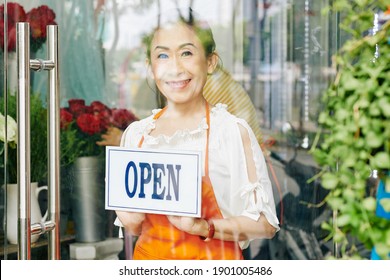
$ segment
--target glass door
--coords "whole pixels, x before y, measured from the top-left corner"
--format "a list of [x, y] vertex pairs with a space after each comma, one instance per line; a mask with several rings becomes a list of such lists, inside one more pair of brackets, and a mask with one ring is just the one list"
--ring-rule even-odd
[[[54, 97], [58, 91], [58, 54], [57, 50], [58, 36], [54, 10], [47, 5], [43, 5], [37, 1], [2, 1], [0, 6], [1, 22], [1, 94], [0, 98], [1, 108], [1, 128], [3, 137], [1, 143], [1, 178], [2, 182], [1, 201], [2, 219], [1, 240], [1, 255], [3, 259], [59, 258], [58, 249], [47, 249], [48, 244], [53, 248], [59, 239], [59, 232], [55, 226], [59, 211], [54, 209], [59, 203], [58, 190], [55, 190], [52, 178], [59, 177], [58, 172], [54, 173], [56, 160], [48, 164], [48, 157], [56, 158], [55, 149], [59, 150], [59, 145], [54, 147], [56, 130], [53, 126], [56, 122]], [[44, 89], [34, 83], [36, 74], [36, 78], [46, 82]], [[37, 249], [32, 257], [31, 248]], [[46, 246], [45, 250], [38, 250]], [[26, 224], [31, 221], [31, 226]]]
[[[104, 159], [104, 145], [117, 145], [121, 132], [130, 122], [151, 115], [151, 110], [165, 105], [148, 77], [144, 44], [145, 35], [158, 23], [157, 13], [169, 9], [193, 9], [212, 27], [223, 70], [220, 77], [228, 77], [230, 87], [223, 87], [218, 78], [213, 77], [207, 86], [206, 98], [212, 103], [227, 103], [231, 112], [246, 120], [255, 133], [264, 150], [273, 187], [278, 216], [283, 227], [273, 240], [255, 240], [245, 252], [246, 259], [321, 259], [332, 253], [332, 244], [326, 243], [320, 225], [331, 214], [320, 204], [326, 194], [317, 180], [307, 182], [318, 171], [310, 152], [317, 126], [317, 118], [321, 108], [320, 96], [334, 74], [331, 58], [339, 44], [338, 20], [336, 15], [324, 15], [320, 12], [331, 0], [220, 0], [216, 1], [202, 0], [175, 1], [171, 0], [119, 0], [115, 1], [95, 0], [26, 0], [10, 1], [2, 0], [0, 5], [13, 4], [7, 11], [8, 20], [23, 17], [31, 23], [31, 58], [45, 58], [47, 54], [46, 33], [41, 27], [55, 22], [59, 30], [60, 91], [61, 193], [60, 228], [62, 259], [78, 259], [70, 251], [70, 247], [82, 243], [108, 242], [112, 248], [120, 248], [111, 254], [118, 258], [131, 258], [134, 238], [126, 235], [124, 240], [118, 238], [118, 228], [113, 225], [115, 213], [104, 210], [104, 176], [101, 172], [101, 166], [86, 158]], [[48, 181], [46, 144], [47, 132], [45, 117], [47, 108], [48, 76], [43, 72], [31, 71], [31, 149], [32, 181], [37, 182], [37, 188], [45, 187]], [[1, 113], [16, 118], [14, 87], [17, 79], [14, 58], [15, 39], [11, 27], [4, 33], [4, 17], [1, 17]], [[10, 129], [7, 148], [2, 141], [1, 184], [13, 183], [16, 153]], [[42, 234], [33, 244], [32, 258], [47, 259], [47, 234]], [[2, 243], [1, 258], [16, 258], [16, 245], [9, 241], [3, 227], [1, 233]], [[41, 216], [45, 215], [48, 203], [47, 191], [41, 190], [37, 198]], [[7, 217], [5, 188], [1, 192], [0, 206], [2, 220]], [[91, 179], [82, 179], [79, 175], [92, 166], [96, 172]], [[112, 137], [109, 142], [101, 141], [109, 125]], [[83, 123], [77, 123], [79, 109], [85, 114]], [[93, 197], [83, 180], [92, 181]], [[94, 126], [89, 111], [99, 116]], [[109, 116], [110, 121], [101, 129], [104, 116]], [[4, 225], [9, 232], [11, 222], [9, 218]], [[14, 128], [11, 121], [7, 128]], [[109, 256], [94, 256], [103, 259]], [[91, 220], [98, 223], [88, 224]]]
[[[218, 53], [224, 69], [240, 87], [233, 93], [216, 85], [219, 81], [212, 81], [206, 86], [205, 95], [211, 103], [226, 102], [233, 113], [247, 120], [263, 145], [273, 185], [278, 214], [282, 224], [282, 229], [273, 240], [254, 241], [245, 253], [247, 259], [321, 259], [332, 253], [333, 244], [324, 242], [324, 235], [320, 225], [330, 214], [321, 203], [326, 194], [317, 180], [307, 182], [319, 171], [310, 153], [317, 127], [317, 118], [321, 108], [320, 96], [335, 73], [330, 60], [337, 47], [337, 17], [333, 15], [324, 15], [320, 13], [331, 1], [297, 0], [267, 1], [247, 0], [215, 1], [199, 0], [187, 1], [106, 1], [97, 12], [97, 21], [104, 19], [98, 27], [102, 27], [101, 38], [104, 58], [105, 96], [109, 100], [130, 109], [140, 118], [148, 116], [153, 109], [162, 105], [152, 82], [148, 81], [148, 74], [145, 62], [144, 36], [158, 23], [157, 13], [178, 7], [184, 10], [192, 7], [211, 27], [215, 37]], [[251, 104], [246, 103], [248, 96]]]

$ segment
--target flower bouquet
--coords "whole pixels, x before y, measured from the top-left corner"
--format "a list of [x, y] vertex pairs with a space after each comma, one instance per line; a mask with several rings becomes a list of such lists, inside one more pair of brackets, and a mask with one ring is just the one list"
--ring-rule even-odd
[[97, 145], [96, 142], [100, 141], [103, 134], [111, 127], [116, 127], [123, 130], [131, 123], [138, 119], [131, 111], [124, 109], [110, 108], [99, 101], [93, 101], [90, 105], [86, 105], [84, 99], [72, 99], [68, 101], [68, 106], [60, 109], [61, 146], [61, 159], [62, 165], [67, 165], [73, 163], [78, 157], [89, 156], [103, 156], [105, 151], [104, 147]]
[[[30, 41], [31, 51], [35, 52], [39, 50], [45, 42], [47, 37], [46, 30], [46, 25], [56, 25], [55, 18], [56, 16], [53, 10], [51, 10], [48, 6], [44, 5], [31, 9], [27, 14], [24, 8], [20, 4], [11, 2], [12, 3], [7, 3], [7, 23], [8, 21], [7, 30], [7, 36], [8, 40], [7, 45], [7, 50], [10, 52], [14, 52], [16, 49], [16, 22], [29, 22], [31, 30]], [[0, 47], [4, 52], [4, 24], [5, 26], [4, 17], [5, 19], [4, 10], [4, 4], [0, 6]]]

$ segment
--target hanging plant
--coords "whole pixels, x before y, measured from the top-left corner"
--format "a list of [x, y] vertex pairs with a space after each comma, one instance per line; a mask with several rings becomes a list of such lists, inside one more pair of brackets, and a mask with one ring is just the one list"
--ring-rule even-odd
[[[330, 191], [326, 199], [327, 203], [338, 217], [323, 223], [323, 228], [329, 232], [329, 237], [340, 246], [341, 257], [352, 257], [363, 258], [358, 246], [363, 244], [368, 251], [375, 247], [382, 260], [390, 257], [390, 220], [376, 215], [377, 200], [375, 196], [377, 185], [370, 187], [367, 183], [370, 176], [375, 172], [385, 183], [388, 192], [390, 189], [390, 180], [388, 174], [390, 167], [390, 19], [390, 5], [389, 0], [376, 1], [362, 0], [335, 0], [330, 8], [334, 12], [339, 12], [343, 19], [340, 28], [351, 35], [334, 58], [337, 69], [336, 77], [323, 96], [324, 111], [319, 116], [321, 143], [313, 152], [314, 158], [322, 168], [321, 177], [323, 187]], [[390, 200], [383, 200], [382, 207], [390, 211]], [[381, 17], [375, 19], [378, 24], [377, 30], [373, 30], [375, 12]]]

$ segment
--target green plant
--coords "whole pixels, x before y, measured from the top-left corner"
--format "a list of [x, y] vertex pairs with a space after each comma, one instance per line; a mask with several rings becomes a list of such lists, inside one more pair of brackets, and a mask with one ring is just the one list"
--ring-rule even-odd
[[61, 166], [67, 166], [73, 163], [78, 157], [91, 156], [104, 156], [105, 147], [97, 145], [97, 141], [101, 140], [102, 134], [106, 133], [109, 127], [116, 127], [123, 130], [132, 122], [138, 119], [132, 112], [126, 109], [109, 108], [100, 101], [93, 101], [90, 105], [86, 105], [84, 99], [70, 99], [68, 102], [68, 107], [64, 107], [60, 109], [60, 121], [61, 133], [60, 137], [61, 145]]
[[[40, 96], [36, 94], [32, 94], [30, 97], [30, 142], [31, 150], [30, 155], [31, 163], [31, 182], [46, 182], [47, 178], [47, 144], [46, 146], [47, 138], [47, 111], [42, 101]], [[8, 178], [8, 183], [15, 183], [17, 180], [17, 149], [13, 147], [13, 143], [8, 142], [9, 145], [7, 162]], [[16, 96], [11, 94], [7, 99], [8, 107], [8, 115], [15, 120], [17, 117]], [[4, 108], [4, 98], [0, 98], [0, 108]], [[4, 167], [4, 157], [2, 154], [1, 162], [2, 170]]]
[[377, 216], [375, 212], [377, 203], [375, 196], [376, 189], [369, 189], [367, 181], [374, 170], [378, 172], [380, 178], [386, 181], [386, 187], [390, 187], [390, 181], [387, 173], [390, 169], [390, 21], [385, 22], [375, 34], [364, 35], [373, 27], [374, 17], [374, 11], [384, 11], [390, 8], [390, 0], [375, 1], [363, 0], [335, 0], [330, 8], [335, 12], [339, 12], [343, 19], [339, 27], [350, 34], [350, 38], [345, 42], [335, 57], [337, 68], [337, 75], [323, 96], [324, 110], [319, 116], [321, 145], [312, 151], [315, 159], [322, 168], [321, 177], [323, 187], [331, 191], [326, 199], [327, 204], [337, 214], [337, 218], [324, 223], [323, 228], [329, 231], [329, 237], [340, 245], [342, 257], [362, 257], [358, 250], [358, 244], [364, 244], [370, 251], [374, 246], [381, 258], [387, 259], [390, 252], [390, 220], [385, 219]]

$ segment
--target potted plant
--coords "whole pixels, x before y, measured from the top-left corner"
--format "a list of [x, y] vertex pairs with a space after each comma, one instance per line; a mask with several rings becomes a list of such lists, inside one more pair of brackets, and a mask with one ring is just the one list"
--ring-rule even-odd
[[[47, 142], [47, 110], [41, 98], [38, 94], [32, 94], [30, 97], [30, 142], [31, 150], [30, 154], [31, 166], [31, 182], [37, 182], [40, 184], [46, 184], [47, 180], [47, 145], [44, 144]], [[7, 164], [8, 168], [7, 181], [9, 183], [17, 183], [17, 148], [16, 150], [17, 140], [9, 139], [8, 135], [8, 151]], [[16, 113], [17, 111], [16, 96], [10, 95], [7, 100], [8, 102], [8, 116], [12, 118], [7, 120], [11, 126], [7, 129], [10, 130], [11, 134], [16, 136], [17, 130], [17, 126], [16, 121], [12, 122], [17, 118]], [[4, 137], [0, 143], [2, 153], [4, 150], [4, 146], [5, 142]], [[4, 108], [4, 98], [0, 98], [0, 104], [1, 108]], [[5, 122], [0, 129], [3, 135], [5, 128]], [[0, 165], [4, 168], [4, 157], [2, 157]]]
[[106, 219], [104, 211], [104, 185], [105, 147], [97, 144], [103, 134], [111, 127], [115, 127], [124, 130], [129, 124], [137, 119], [131, 111], [124, 109], [110, 108], [99, 101], [94, 101], [90, 105], [86, 105], [84, 99], [72, 99], [68, 101], [68, 106], [61, 108], [60, 115], [60, 122], [61, 132], [60, 136], [61, 146], [61, 164], [64, 172], [68, 176], [61, 176], [67, 181], [63, 184], [69, 186], [69, 191], [64, 193], [64, 197], [70, 194], [68, 197], [75, 226], [76, 238], [77, 242], [96, 242], [105, 239], [105, 225]]
[[[7, 184], [2, 187], [7, 189], [7, 220], [6, 233], [8, 241], [12, 244], [17, 244], [17, 200], [18, 196], [17, 181], [17, 146], [18, 144], [16, 116], [16, 97], [11, 95], [7, 100], [8, 115], [7, 118], [2, 114], [0, 114], [0, 152], [1, 156], [0, 163], [0, 167], [2, 171], [0, 175], [2, 181]], [[43, 190], [47, 190], [46, 181], [47, 183], [47, 145], [45, 144], [47, 140], [46, 127], [47, 111], [39, 95], [33, 94], [30, 98], [30, 142], [31, 148], [30, 155], [31, 175], [30, 173], [31, 187], [31, 210], [31, 223], [41, 223], [47, 218], [47, 214], [42, 215], [40, 207], [38, 194]], [[39, 239], [39, 235], [33, 235], [30, 242], [35, 242]], [[5, 108], [4, 99], [0, 98], [0, 107]], [[5, 166], [7, 171], [6, 183], [5, 181], [4, 172]], [[5, 131], [7, 121], [7, 139], [5, 139]], [[6, 147], [8, 152], [5, 159], [4, 151]]]
[[111, 127], [115, 127], [123, 130], [132, 122], [138, 119], [132, 112], [126, 109], [110, 108], [99, 101], [93, 101], [90, 105], [86, 105], [84, 99], [69, 99], [67, 107], [60, 108], [61, 148], [62, 153], [61, 158], [61, 165], [64, 166], [74, 163], [77, 158], [94, 156], [104, 156], [104, 147], [97, 145], [97, 141], [101, 140], [101, 136]]
[[[390, 220], [377, 215], [377, 207], [381, 207], [390, 213], [390, 199], [377, 200], [376, 193], [378, 184], [370, 185], [367, 180], [377, 174], [379, 180], [384, 181], [387, 192], [390, 192], [390, 181], [389, 177], [390, 163], [390, 25], [386, 15], [390, 13], [390, 7], [385, 5], [389, 1], [347, 0], [335, 0], [330, 8], [344, 17], [339, 27], [349, 33], [350, 37], [335, 56], [337, 71], [335, 78], [323, 96], [324, 111], [319, 116], [321, 143], [313, 152], [314, 158], [322, 168], [320, 175], [323, 187], [330, 191], [325, 201], [337, 216], [322, 224], [329, 233], [329, 237], [339, 246], [341, 258], [367, 258], [359, 249], [363, 244], [368, 252], [374, 248], [381, 259], [390, 259]], [[377, 30], [373, 30], [375, 10], [380, 17]], [[374, 32], [366, 32], [370, 29]]]

